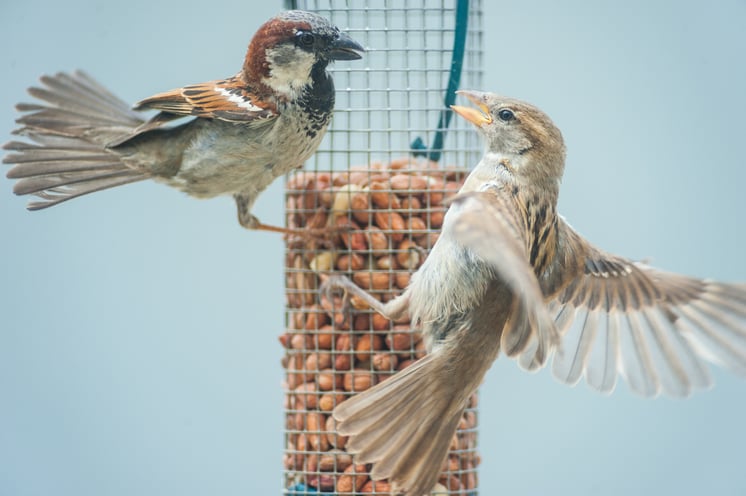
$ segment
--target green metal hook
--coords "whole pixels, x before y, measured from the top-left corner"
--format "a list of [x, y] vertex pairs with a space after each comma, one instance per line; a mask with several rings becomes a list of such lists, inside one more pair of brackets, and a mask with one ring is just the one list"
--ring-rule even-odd
[[440, 160], [445, 139], [446, 132], [453, 114], [450, 108], [455, 102], [456, 92], [459, 88], [463, 65], [467, 33], [469, 9], [469, 0], [458, 0], [456, 11], [456, 21], [450, 73], [444, 102], [445, 108], [441, 110], [435, 136], [429, 151], [421, 137], [417, 137], [410, 145], [414, 156], [425, 156], [429, 159], [436, 162]]

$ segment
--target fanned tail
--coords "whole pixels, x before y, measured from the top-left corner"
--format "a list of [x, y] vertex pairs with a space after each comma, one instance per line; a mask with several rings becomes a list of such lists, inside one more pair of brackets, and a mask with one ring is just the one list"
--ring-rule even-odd
[[477, 387], [482, 378], [474, 378], [473, 385], [455, 389], [450, 385], [459, 380], [452, 377], [459, 372], [448, 369], [446, 356], [436, 351], [372, 388], [340, 404], [333, 413], [338, 422], [338, 433], [349, 436], [346, 450], [355, 454], [357, 463], [374, 465], [370, 476], [374, 479], [390, 479], [394, 493], [402, 493], [411, 496], [421, 496], [430, 492], [437, 482], [451, 442], [466, 404], [466, 400]]
[[20, 127], [13, 132], [28, 138], [32, 142], [12, 141], [2, 147], [13, 152], [4, 157], [3, 163], [16, 164], [6, 173], [9, 179], [18, 179], [13, 192], [19, 195], [37, 195], [41, 200], [28, 203], [28, 210], [37, 210], [49, 207], [79, 196], [149, 178], [146, 172], [132, 169], [122, 162], [119, 154], [106, 147], [126, 140], [144, 121], [123, 102], [84, 73], [76, 72], [72, 74], [61, 73], [40, 78], [44, 87], [31, 87], [28, 92], [43, 103], [21, 103], [16, 108], [25, 114], [16, 120]]

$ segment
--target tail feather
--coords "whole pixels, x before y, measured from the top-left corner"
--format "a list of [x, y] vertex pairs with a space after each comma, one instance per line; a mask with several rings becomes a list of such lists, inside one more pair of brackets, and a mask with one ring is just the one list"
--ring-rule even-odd
[[22, 135], [32, 141], [33, 143], [14, 141], [9, 142], [3, 145], [4, 149], [16, 151], [22, 151], [32, 149], [49, 148], [47, 149], [57, 148], [65, 150], [77, 149], [80, 150], [93, 150], [102, 151], [102, 146], [96, 143], [84, 140], [79, 137], [73, 137], [54, 134], [50, 134], [47, 130], [36, 131], [26, 128], [19, 128], [13, 132], [13, 134]]
[[124, 102], [112, 94], [82, 71], [77, 71], [73, 74], [59, 73], [54, 76], [43, 76], [40, 80], [45, 88], [33, 87], [28, 90], [30, 95], [50, 105], [40, 106], [33, 104], [19, 105], [19, 111], [25, 108], [32, 112], [18, 119], [18, 123], [31, 129], [42, 129], [48, 132], [70, 136], [86, 136], [92, 141], [103, 145], [121, 138], [132, 133], [133, 129], [142, 124], [143, 120]]
[[54, 148], [14, 141], [5, 145], [4, 149], [22, 152], [14, 154], [9, 154], [3, 159], [3, 163], [9, 163], [18, 164], [8, 174], [8, 178], [18, 178], [36, 175], [60, 172], [67, 170], [78, 170], [89, 169], [102, 162], [111, 161], [114, 157], [111, 153], [102, 151], [99, 147], [94, 146], [86, 147], [82, 144], [77, 147], [58, 147]]
[[39, 99], [47, 102], [58, 108], [74, 110], [79, 109], [85, 113], [102, 116], [110, 115], [115, 116], [120, 122], [125, 117], [132, 125], [143, 121], [136, 112], [132, 110], [128, 104], [110, 92], [83, 71], [76, 71], [72, 74], [59, 73], [54, 76], [42, 76], [40, 80], [47, 88], [31, 87], [29, 93]]
[[20, 180], [15, 184], [14, 192], [19, 195], [34, 194], [42, 200], [29, 203], [28, 210], [43, 209], [83, 195], [148, 178], [148, 172], [129, 168], [121, 159], [120, 154], [108, 148], [108, 144], [126, 139], [144, 122], [129, 106], [81, 71], [71, 74], [59, 73], [53, 76], [42, 76], [42, 87], [29, 88], [29, 94], [41, 102], [18, 104], [17, 109], [25, 114], [16, 120], [20, 127], [13, 133], [27, 137], [32, 142], [12, 141], [4, 145], [4, 149], [14, 152], [4, 157], [3, 163], [15, 164], [7, 173], [7, 177]]
[[50, 207], [54, 206], [77, 197], [118, 186], [124, 185], [139, 181], [144, 178], [133, 171], [123, 171], [103, 177], [88, 180], [84, 183], [71, 188], [64, 186], [46, 190], [35, 194], [45, 201], [32, 201], [27, 205], [27, 209], [31, 211], [41, 210]]
[[[109, 171], [122, 171], [120, 162], [116, 161], [105, 162], [112, 157], [83, 157], [72, 163], [52, 161], [46, 161], [35, 162], [28, 164], [22, 164], [13, 168], [12, 173], [8, 173], [7, 177], [11, 179], [40, 178], [48, 178], [52, 176], [58, 177], [63, 174], [69, 174], [98, 171], [102, 173]], [[30, 191], [22, 192], [17, 188], [16, 194], [25, 194], [34, 193], [37, 191]]]
[[[434, 424], [424, 429], [419, 438], [419, 442], [411, 448], [391, 470], [399, 474], [391, 477], [391, 483], [393, 488], [406, 488], [407, 493], [413, 495], [422, 495], [429, 494], [437, 482], [451, 442], [458, 425], [461, 415], [461, 410], [457, 414], [442, 418], [440, 425]], [[387, 470], [386, 465], [380, 464], [380, 470]], [[406, 459], [412, 459], [412, 463], [405, 462]], [[442, 434], [450, 432], [450, 436]], [[437, 464], [432, 462], [440, 460]], [[443, 452], [445, 456], [440, 456]]]
[[428, 355], [414, 364], [374, 387], [340, 404], [332, 413], [338, 422], [338, 433], [349, 436], [346, 449], [355, 455], [357, 463], [373, 463], [371, 478], [376, 479], [389, 479], [395, 492], [400, 491], [409, 496], [420, 496], [429, 492], [437, 482], [451, 442], [466, 404], [466, 400], [476, 388], [482, 378], [460, 382], [464, 388], [452, 388], [454, 371], [447, 367], [448, 357], [439, 351]]
[[[45, 108], [17, 119], [17, 123], [33, 129], [42, 129], [64, 136], [80, 136], [87, 132], [94, 131], [92, 138], [98, 137], [96, 131], [106, 129], [105, 137], [112, 133], [130, 135], [134, 127], [129, 123], [123, 126], [121, 121], [112, 116], [94, 115], [69, 109]], [[102, 145], [107, 144], [102, 141]]]
[[141, 120], [137, 113], [132, 110], [129, 104], [128, 104], [115, 95], [85, 72], [77, 69], [72, 75], [64, 73], [58, 73], [57, 77], [44, 76], [41, 81], [53, 88], [67, 88], [75, 92], [82, 93], [82, 102], [89, 101], [105, 103], [123, 116], [128, 114], [133, 121], [137, 121]]
[[[347, 443], [347, 450], [357, 454], [357, 463], [364, 464], [392, 461], [386, 457], [392, 452], [401, 454], [410, 442], [409, 434], [402, 434], [402, 425], [392, 421], [388, 416], [380, 416], [380, 412], [376, 409], [365, 416], [372, 414], [378, 415], [375, 422], [370, 422], [367, 427], [359, 430], [353, 430], [354, 434]], [[417, 415], [419, 410], [423, 406], [412, 403], [407, 405], [394, 405], [399, 416], [409, 418]], [[376, 473], [387, 473], [387, 471], [382, 471], [376, 466]], [[380, 439], [387, 439], [389, 443], [381, 443]], [[347, 430], [351, 426], [343, 424]], [[401, 398], [395, 398], [398, 402]], [[402, 393], [397, 391], [397, 395]], [[387, 477], [382, 474], [382, 478]]]
[[19, 112], [29, 112], [42, 110], [48, 107], [42, 105], [29, 103], [24, 103], [23, 102], [16, 104], [15, 108]]
[[112, 179], [123, 177], [136, 177], [139, 175], [134, 171], [118, 169], [118, 164], [112, 164], [112, 166], [100, 168], [92, 171], [67, 172], [63, 174], [31, 177], [21, 179], [14, 185], [13, 192], [18, 195], [35, 194], [39, 194], [46, 191], [55, 193], [59, 193], [63, 192], [65, 187], [72, 188], [81, 183], [98, 183], [103, 184], [107, 183]]
[[[386, 416], [381, 416], [380, 411], [389, 411], [394, 412], [396, 408], [403, 408], [406, 412], [418, 406], [413, 404], [402, 404], [400, 396], [408, 396], [416, 394], [417, 380], [410, 380], [410, 376], [417, 376], [420, 369], [430, 360], [432, 355], [428, 355], [416, 363], [392, 376], [364, 394], [360, 394], [347, 400], [338, 406], [334, 412], [335, 417], [345, 419], [344, 423], [338, 427], [341, 435], [348, 435], [354, 432], [361, 433], [370, 430], [381, 422], [386, 420]], [[352, 439], [348, 442], [348, 446], [354, 446], [356, 441]], [[391, 390], [396, 394], [386, 393]], [[377, 394], [380, 389], [383, 393]]]

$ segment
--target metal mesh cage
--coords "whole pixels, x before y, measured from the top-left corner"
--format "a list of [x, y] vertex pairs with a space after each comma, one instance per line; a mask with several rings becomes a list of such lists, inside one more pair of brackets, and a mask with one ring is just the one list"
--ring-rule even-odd
[[[325, 16], [367, 48], [364, 60], [332, 66], [336, 89], [335, 117], [321, 147], [303, 170], [289, 176], [286, 185], [286, 222], [290, 228], [344, 228], [324, 239], [289, 239], [286, 252], [286, 331], [280, 339], [287, 351], [282, 363], [286, 370], [284, 494], [390, 494], [387, 481], [370, 481], [367, 466], [355, 465], [344, 449], [346, 439], [335, 433], [332, 411], [337, 404], [394, 374], [425, 354], [424, 341], [408, 321], [392, 322], [367, 309], [353, 307], [344, 313], [340, 300], [321, 298], [317, 287], [328, 273], [342, 273], [383, 302], [400, 294], [435, 243], [445, 210], [442, 200], [458, 190], [468, 167], [477, 162], [482, 150], [474, 129], [460, 119], [451, 119], [450, 104], [456, 88], [481, 88], [482, 47], [481, 4], [480, 0], [403, 0], [396, 2], [381, 0], [302, 0], [285, 2], [286, 7], [313, 11]], [[471, 399], [453, 441], [437, 487], [439, 494], [476, 494], [478, 456], [476, 450], [476, 395]]]

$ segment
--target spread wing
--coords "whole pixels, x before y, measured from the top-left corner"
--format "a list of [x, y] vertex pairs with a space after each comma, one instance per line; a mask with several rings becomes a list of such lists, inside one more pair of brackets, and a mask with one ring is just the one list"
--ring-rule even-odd
[[602, 392], [611, 392], [616, 385], [617, 375], [622, 375], [633, 391], [647, 397], [652, 397], [662, 393], [682, 397], [711, 385], [711, 379], [705, 360], [722, 365], [741, 375], [746, 375], [746, 285], [718, 283], [665, 272], [606, 253], [592, 246], [562, 220], [559, 224], [559, 243], [554, 274], [551, 270], [541, 279], [549, 307], [562, 334], [562, 355], [555, 355], [552, 365], [553, 375], [563, 382], [575, 385], [583, 375], [589, 385]]
[[157, 127], [168, 121], [185, 116], [193, 116], [205, 118], [210, 118], [239, 123], [264, 122], [277, 117], [277, 109], [273, 104], [263, 101], [247, 89], [246, 84], [235, 76], [230, 78], [191, 85], [155, 95], [139, 102], [135, 105], [134, 110], [146, 110], [153, 109], [162, 111], [145, 126]]
[[531, 370], [542, 366], [559, 340], [556, 328], [546, 308], [539, 283], [530, 264], [526, 238], [527, 231], [510, 200], [499, 188], [490, 186], [480, 192], [463, 194], [455, 197], [449, 214], [451, 221], [445, 226], [456, 239], [483, 260], [491, 264], [498, 277], [511, 287], [515, 295], [511, 316], [502, 332], [501, 347], [507, 356], [521, 356], [520, 364]]

